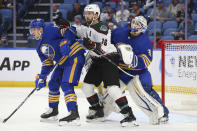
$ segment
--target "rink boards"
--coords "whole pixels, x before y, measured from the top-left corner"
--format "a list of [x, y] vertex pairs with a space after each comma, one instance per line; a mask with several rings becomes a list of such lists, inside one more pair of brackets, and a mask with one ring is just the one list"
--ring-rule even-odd
[[[35, 50], [31, 49], [2, 49], [0, 52], [0, 87], [35, 87], [34, 83], [35, 77], [40, 71], [41, 63], [39, 58]], [[167, 53], [166, 54], [166, 90], [170, 92], [177, 92], [181, 91], [186, 93], [197, 94], [197, 74], [196, 59], [195, 61], [196, 56], [195, 52], [189, 52], [191, 53], [185, 52], [177, 53], [173, 52], [173, 54]], [[154, 83], [154, 88], [158, 91], [160, 91], [161, 79], [161, 51], [159, 50], [154, 50], [153, 53], [153, 60], [149, 67], [149, 69], [152, 75], [153, 85]], [[177, 60], [176, 59], [180, 57], [180, 53], [182, 55], [182, 64], [184, 67], [184, 62], [183, 60], [187, 60], [186, 61], [186, 67], [181, 68], [180, 69], [178, 64], [181, 62]], [[82, 81], [86, 73], [84, 69], [80, 80], [81, 81]], [[192, 59], [188, 60], [192, 55]], [[81, 82], [80, 81], [80, 85], [79, 88], [81, 86]], [[189, 62], [188, 64], [187, 61]]]

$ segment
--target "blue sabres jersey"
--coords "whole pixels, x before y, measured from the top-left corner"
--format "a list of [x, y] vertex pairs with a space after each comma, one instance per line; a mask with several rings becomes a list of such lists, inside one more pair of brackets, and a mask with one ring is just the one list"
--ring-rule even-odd
[[133, 49], [134, 54], [136, 57], [136, 61], [135, 59], [136, 65], [136, 67], [132, 68], [128, 68], [128, 65], [124, 64], [124, 63], [122, 60], [119, 65], [122, 69], [129, 70], [131, 70], [128, 72], [130, 72], [134, 75], [144, 73], [142, 72], [146, 71], [152, 60], [152, 55], [153, 51], [151, 42], [148, 37], [145, 33], [142, 33], [138, 36], [133, 37], [130, 35], [130, 31], [129, 27], [121, 27], [112, 31], [112, 35], [111, 39], [112, 43], [116, 45], [117, 44], [122, 42], [123, 43], [130, 44]]
[[[39, 56], [42, 63], [42, 67], [41, 74], [48, 74], [50, 70], [48, 69], [53, 66], [53, 61], [58, 62], [59, 62], [59, 65], [62, 65], [68, 58], [68, 57], [61, 54], [60, 49], [63, 44], [70, 44], [70, 48], [71, 50], [69, 54], [69, 58], [73, 56], [81, 54], [85, 52], [83, 48], [80, 44], [75, 38], [76, 38], [75, 34], [69, 30], [65, 28], [60, 30], [55, 24], [51, 23], [45, 25], [43, 31], [42, 38], [38, 43], [36, 50]], [[74, 28], [73, 29], [74, 31]]]

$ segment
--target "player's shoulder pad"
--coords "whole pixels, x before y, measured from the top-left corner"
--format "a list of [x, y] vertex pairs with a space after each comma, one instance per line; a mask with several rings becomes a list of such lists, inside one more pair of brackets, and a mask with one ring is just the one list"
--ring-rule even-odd
[[152, 48], [152, 44], [151, 41], [148, 36], [148, 34], [147, 36], [144, 32], [141, 36], [142, 36], [141, 40], [142, 42], [140, 43], [146, 43], [147, 47], [151, 46]]
[[107, 24], [101, 21], [98, 21], [100, 22], [91, 26], [91, 27], [97, 31], [97, 32], [107, 35], [108, 33], [108, 31], [109, 29]]
[[129, 32], [130, 32], [129, 28], [125, 27], [119, 27], [117, 28], [113, 30], [112, 29], [111, 40], [113, 44], [116, 44], [122, 42], [123, 43], [127, 43], [128, 38], [129, 36]]
[[77, 34], [76, 36], [77, 33], [76, 30], [74, 27], [70, 27], [66, 29], [64, 33], [64, 38], [65, 38], [71, 42], [70, 44], [72, 44], [76, 39]]
[[44, 28], [43, 37], [45, 40], [52, 40], [61, 38], [61, 33], [59, 28], [53, 23], [49, 22], [48, 24], [47, 22]]

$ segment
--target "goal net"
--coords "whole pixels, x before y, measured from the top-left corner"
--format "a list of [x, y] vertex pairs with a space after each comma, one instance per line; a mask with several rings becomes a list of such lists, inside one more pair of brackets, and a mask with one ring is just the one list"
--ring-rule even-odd
[[162, 49], [161, 53], [162, 65], [161, 77], [162, 95], [162, 99], [167, 105], [171, 105], [173, 108], [182, 109], [197, 109], [197, 41], [191, 40], [193, 41], [184, 40], [186, 41], [175, 40], [171, 41], [165, 40], [167, 41], [162, 41]]

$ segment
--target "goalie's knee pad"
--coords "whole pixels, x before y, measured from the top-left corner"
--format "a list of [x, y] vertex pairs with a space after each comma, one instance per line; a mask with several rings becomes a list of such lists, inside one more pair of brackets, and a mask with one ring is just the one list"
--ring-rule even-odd
[[122, 97], [123, 96], [121, 91], [119, 87], [120, 86], [113, 85], [112, 86], [108, 86], [107, 88], [109, 96], [113, 98], [115, 100], [116, 100]]
[[82, 86], [82, 90], [87, 98], [88, 97], [89, 97], [95, 94], [94, 89], [94, 85], [93, 84], [89, 84], [84, 82]]

